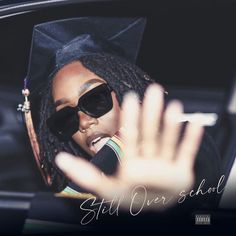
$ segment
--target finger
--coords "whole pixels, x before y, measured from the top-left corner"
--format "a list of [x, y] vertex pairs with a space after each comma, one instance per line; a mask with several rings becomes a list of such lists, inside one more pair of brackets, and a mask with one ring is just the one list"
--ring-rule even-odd
[[161, 115], [164, 101], [163, 100], [163, 89], [160, 85], [156, 84], [152, 84], [147, 88], [143, 104], [142, 115], [142, 148], [142, 154], [146, 157], [151, 157], [155, 156], [158, 142], [157, 141], [157, 135], [159, 130], [161, 118]]
[[170, 160], [175, 156], [177, 141], [178, 143], [180, 132], [180, 130], [182, 123], [178, 121], [178, 117], [180, 117], [183, 111], [183, 107], [181, 103], [178, 101], [172, 101], [167, 107], [164, 117], [164, 125], [160, 143], [160, 157], [165, 158], [165, 160]]
[[188, 123], [185, 129], [185, 132], [183, 138], [181, 142], [177, 156], [177, 160], [181, 165], [188, 166], [192, 168], [195, 160], [196, 155], [198, 151], [201, 141], [204, 130], [202, 126], [199, 122], [195, 122], [191, 123]]
[[114, 188], [112, 181], [112, 180], [103, 175], [101, 171], [100, 171], [94, 166], [87, 161], [64, 152], [57, 154], [55, 161], [56, 164], [65, 174], [69, 178], [75, 183], [89, 191], [98, 194], [99, 196], [103, 196], [108, 192]]
[[122, 138], [124, 141], [124, 154], [125, 158], [133, 158], [137, 156], [138, 131], [139, 117], [140, 109], [139, 100], [136, 94], [132, 93], [127, 93], [129, 94], [125, 95], [124, 100], [122, 105], [121, 118], [121, 128], [122, 126], [121, 133]]

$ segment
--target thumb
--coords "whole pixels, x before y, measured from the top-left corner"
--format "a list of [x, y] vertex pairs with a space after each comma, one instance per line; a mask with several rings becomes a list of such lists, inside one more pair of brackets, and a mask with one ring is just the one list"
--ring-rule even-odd
[[95, 192], [99, 191], [99, 189], [102, 185], [102, 172], [97, 169], [97, 168], [87, 161], [79, 157], [76, 157], [70, 154], [65, 152], [61, 152], [56, 156], [55, 161], [56, 164], [65, 174], [67, 176], [75, 183], [88, 190], [88, 191]]

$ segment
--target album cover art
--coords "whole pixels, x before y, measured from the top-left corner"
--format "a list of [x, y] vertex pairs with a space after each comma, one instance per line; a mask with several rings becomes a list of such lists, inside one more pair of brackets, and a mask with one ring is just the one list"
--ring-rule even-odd
[[0, 1], [0, 162], [0, 232], [4, 234], [17, 235], [82, 235], [86, 233], [124, 233], [126, 229], [139, 233], [202, 233], [214, 234], [234, 227], [236, 216], [236, 166], [235, 162], [236, 148], [236, 35], [235, 31], [236, 17], [236, 1], [145, 1], [87, 0], [16, 1]]

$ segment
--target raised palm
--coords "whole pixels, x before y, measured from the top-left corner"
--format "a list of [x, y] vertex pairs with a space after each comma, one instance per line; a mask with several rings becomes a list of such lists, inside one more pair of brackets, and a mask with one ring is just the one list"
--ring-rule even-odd
[[193, 166], [202, 136], [203, 129], [198, 122], [187, 124], [183, 135], [180, 135], [182, 124], [178, 121], [181, 116], [183, 111], [181, 103], [177, 101], [170, 102], [164, 112], [163, 90], [159, 85], [153, 84], [147, 89], [144, 100], [141, 106], [136, 95], [131, 93], [125, 96], [122, 106], [122, 112], [120, 117], [122, 138], [124, 142], [124, 155], [121, 163], [115, 176], [109, 177], [102, 174], [101, 171], [83, 159], [64, 153], [59, 154], [56, 159], [56, 163], [65, 173], [74, 182], [99, 196], [107, 200], [116, 199], [121, 199], [120, 205], [127, 209], [135, 206], [139, 209], [141, 204], [143, 208], [147, 208], [151, 207], [160, 210], [170, 206], [177, 202], [181, 191], [188, 191], [192, 186], [194, 182]]

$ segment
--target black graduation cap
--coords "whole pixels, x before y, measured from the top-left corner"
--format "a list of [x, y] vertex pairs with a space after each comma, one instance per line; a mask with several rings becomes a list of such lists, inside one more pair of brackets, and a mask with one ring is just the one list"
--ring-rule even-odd
[[85, 55], [94, 54], [104, 52], [114, 54], [125, 58], [134, 63], [135, 63], [143, 35], [146, 22], [146, 18], [114, 17], [80, 17], [48, 22], [34, 26], [33, 35], [30, 55], [30, 59], [27, 76], [25, 80], [25, 87], [32, 91], [44, 84], [50, 76], [65, 65], [72, 61], [80, 58]]

